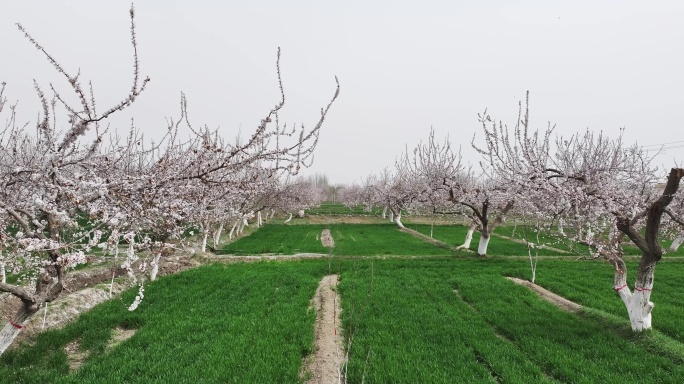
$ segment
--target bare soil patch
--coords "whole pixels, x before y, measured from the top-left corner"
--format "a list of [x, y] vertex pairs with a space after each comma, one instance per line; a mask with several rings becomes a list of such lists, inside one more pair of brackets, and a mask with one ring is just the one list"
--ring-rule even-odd
[[328, 275], [322, 279], [311, 302], [311, 306], [317, 313], [314, 329], [315, 333], [314, 338], [315, 342], [313, 354], [305, 358], [303, 376], [310, 375], [309, 384], [321, 384], [340, 383], [345, 381], [343, 375], [342, 368], [345, 362], [345, 354], [341, 329], [340, 316], [341, 308], [339, 296], [337, 292], [338, 275]]
[[324, 229], [321, 234], [320, 238], [323, 246], [329, 248], [333, 248], [335, 245], [334, 240], [329, 229]]
[[78, 340], [75, 340], [65, 346], [64, 348], [67, 355], [67, 360], [70, 372], [76, 371], [80, 368], [87, 358], [88, 354], [80, 349], [80, 344]]
[[510, 280], [517, 284], [526, 286], [537, 293], [541, 297], [545, 300], [557, 306], [563, 310], [570, 312], [575, 313], [581, 310], [582, 306], [564, 298], [542, 287], [525, 280], [520, 279], [512, 277], [506, 277]]

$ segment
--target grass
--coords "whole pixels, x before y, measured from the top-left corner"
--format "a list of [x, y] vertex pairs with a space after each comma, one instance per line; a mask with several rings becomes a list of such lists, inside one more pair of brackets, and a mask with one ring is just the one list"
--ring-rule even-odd
[[[603, 261], [583, 261], [579, 262], [559, 261], [551, 268], [540, 262], [537, 275], [536, 282], [548, 289], [568, 299], [584, 305], [623, 319], [627, 318], [626, 309], [612, 289], [613, 273], [612, 267]], [[681, 289], [684, 284], [684, 264], [676, 260], [669, 261], [661, 261], [655, 271], [654, 289], [650, 298], [655, 304], [653, 312], [654, 319], [653, 323], [655, 328], [667, 335], [679, 341], [684, 343], [684, 321], [681, 304], [684, 300], [684, 293]], [[627, 269], [629, 286], [633, 288], [638, 262], [627, 262]], [[522, 278], [529, 279], [529, 271], [516, 276]]]
[[[465, 240], [468, 227], [460, 225], [446, 225], [411, 224], [406, 226], [428, 236], [432, 233], [432, 237], [453, 246], [460, 246]], [[487, 255], [509, 256], [528, 256], [528, 249], [527, 245], [496, 236], [498, 228], [491, 237], [488, 246]], [[539, 256], [567, 255], [568, 254], [548, 249], [537, 249]], [[473, 238], [469, 249], [476, 252], [481, 235], [477, 231], [473, 233]], [[535, 251], [533, 250], [533, 257]]]
[[[517, 286], [502, 276], [528, 273], [524, 262], [500, 259], [479, 260], [475, 259], [395, 260], [357, 260], [343, 276], [340, 284], [345, 329], [353, 335], [349, 365], [349, 382], [397, 383], [548, 382], [621, 382], [682, 382], [684, 375], [682, 344], [656, 331], [637, 336], [631, 334], [625, 314], [616, 320], [590, 312], [577, 315], [563, 312], [551, 304], [542, 301], [526, 287]], [[547, 268], [569, 272], [582, 263], [545, 259], [540, 266], [542, 276]], [[621, 304], [613, 292], [612, 298], [599, 295], [609, 305], [620, 308]], [[602, 291], [611, 293], [609, 278], [602, 280]], [[607, 266], [593, 265], [592, 275]], [[668, 347], [660, 347], [665, 342], [669, 343]]]
[[291, 225], [267, 224], [251, 234], [226, 245], [222, 250], [220, 254], [249, 255], [264, 254], [268, 253], [290, 255], [298, 253], [328, 253], [328, 249], [322, 246], [320, 239], [320, 235], [325, 226], [321, 225]]
[[[164, 278], [146, 286], [144, 301], [135, 312], [128, 312], [124, 303], [130, 303], [135, 293], [131, 290], [123, 296], [123, 302], [114, 300], [98, 306], [64, 329], [41, 334], [36, 344], [9, 351], [0, 358], [0, 383], [34, 383], [39, 382], [62, 383], [189, 383], [206, 382], [257, 383], [298, 383], [302, 357], [312, 351], [314, 312], [307, 309], [320, 279], [325, 273], [325, 264], [303, 263], [255, 263], [226, 266], [220, 265], [207, 266]], [[75, 339], [91, 356], [77, 373], [69, 374], [64, 346]], [[105, 348], [113, 330], [118, 326], [137, 329], [135, 336], [111, 350]]]
[[227, 245], [222, 251], [223, 254], [246, 255], [269, 253], [290, 255], [297, 253], [328, 253], [328, 249], [322, 246], [319, 236], [323, 229], [329, 228], [335, 242], [334, 254], [344, 256], [416, 255], [424, 256], [429, 255], [452, 255], [452, 251], [431, 244], [400, 231], [392, 224], [341, 224], [319, 225], [287, 225], [269, 224], [252, 234]]
[[[527, 288], [513, 284], [503, 276], [530, 277], [526, 260], [494, 257], [486, 258], [404, 258], [339, 258], [331, 268], [341, 275], [338, 290], [342, 296], [344, 336], [352, 338], [348, 368], [348, 383], [430, 383], [653, 382], [673, 383], [684, 382], [684, 345], [676, 332], [684, 327], [680, 305], [684, 263], [673, 261], [659, 267], [656, 277], [654, 331], [636, 336], [630, 331], [624, 307], [611, 288], [612, 270], [606, 263], [543, 259], [538, 264], [538, 282], [551, 290], [592, 308], [578, 314], [567, 313], [540, 299]], [[10, 351], [0, 358], [0, 382], [22, 383], [53, 382], [59, 383], [172, 382], [300, 383], [301, 358], [312, 351], [314, 313], [307, 308], [321, 278], [331, 270], [330, 260], [301, 260], [290, 262], [266, 262], [207, 266], [166, 277], [146, 286], [145, 300], [136, 312], [128, 312], [124, 304], [131, 302], [136, 290], [125, 293], [123, 303], [117, 299], [98, 306], [62, 330], [45, 332], [35, 344]], [[76, 339], [91, 356], [77, 372], [69, 374], [64, 346]], [[115, 327], [138, 329], [136, 335], [113, 349], [105, 347]]]
[[378, 207], [374, 207], [368, 211], [364, 205], [360, 205], [350, 208], [340, 203], [325, 202], [316, 207], [310, 208], [306, 210], [306, 213], [310, 215], [382, 215], [382, 208]]

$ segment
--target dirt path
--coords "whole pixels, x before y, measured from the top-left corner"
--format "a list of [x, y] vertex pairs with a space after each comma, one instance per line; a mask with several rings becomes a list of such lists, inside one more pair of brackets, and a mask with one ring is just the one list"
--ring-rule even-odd
[[549, 291], [542, 287], [525, 280], [520, 279], [512, 277], [506, 277], [515, 283], [520, 285], [524, 285], [534, 291], [545, 300], [553, 304], [566, 311], [570, 312], [575, 313], [581, 310], [582, 306], [564, 298], [554, 293]]
[[329, 248], [333, 248], [335, 245], [334, 240], [329, 229], [324, 229], [321, 234], [321, 241], [323, 246]]
[[312, 306], [316, 311], [317, 315], [314, 327], [315, 331], [315, 340], [314, 353], [306, 358], [304, 364], [304, 372], [311, 375], [306, 384], [324, 384], [341, 383], [345, 381], [343, 375], [342, 368], [345, 361], [345, 355], [340, 320], [340, 299], [336, 289], [338, 282], [338, 275], [328, 275], [322, 279], [312, 300]]

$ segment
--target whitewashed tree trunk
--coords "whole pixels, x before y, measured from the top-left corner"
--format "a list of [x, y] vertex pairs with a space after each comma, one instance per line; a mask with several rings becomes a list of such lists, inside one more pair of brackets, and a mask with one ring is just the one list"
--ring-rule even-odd
[[668, 250], [668, 252], [676, 252], [681, 245], [684, 240], [684, 236], [679, 236], [675, 238], [672, 243]]
[[473, 236], [473, 234], [476, 228], [476, 225], [473, 221], [469, 227], [466, 235], [464, 243], [456, 248], [457, 249], [469, 249], [470, 247]]
[[206, 247], [209, 234], [209, 233], [208, 229], [205, 229], [204, 234], [201, 245], [201, 252], [206, 252]]
[[156, 280], [159, 269], [159, 264], [161, 256], [161, 249], [159, 252], [155, 252], [151, 265], [150, 279], [151, 281], [155, 281]]
[[263, 224], [261, 211], [257, 212], [257, 227], [261, 227]]
[[220, 244], [220, 238], [225, 224], [221, 223], [216, 231], [214, 232], [213, 237], [213, 244], [214, 248], [218, 248], [218, 247]]
[[289, 215], [288, 219], [285, 220], [284, 223], [287, 223], [291, 221], [293, 216], [292, 213], [289, 213]]
[[386, 205], [383, 209], [382, 213], [382, 217], [384, 220], [387, 216], [387, 209], [388, 209]]
[[481, 256], [486, 256], [488, 245], [490, 239], [490, 235], [485, 232], [481, 234], [481, 235], [478, 246], [478, 255]]
[[401, 211], [400, 211], [396, 214], [395, 218], [395, 222], [399, 227], [399, 228], [403, 229], [405, 228], [402, 222], [401, 221]]
[[23, 329], [25, 323], [39, 310], [39, 306], [34, 304], [29, 307], [23, 305], [20, 310], [15, 313], [0, 331], [0, 356], [9, 347]]
[[632, 330], [638, 332], [651, 329], [652, 325], [652, 310], [654, 305], [650, 300], [653, 287], [655, 262], [640, 263], [634, 287], [634, 292], [631, 292], [627, 284], [626, 266], [624, 262], [621, 258], [614, 258], [611, 262], [615, 268], [614, 285], [613, 287], [623, 302], [627, 310]]
[[389, 216], [389, 222], [394, 222], [394, 215], [393, 211], [390, 211]]
[[635, 287], [635, 290], [633, 294], [625, 284], [623, 286], [615, 288], [626, 307], [631, 325], [633, 331], [638, 332], [645, 330], [651, 329], [652, 325], [652, 315], [651, 313], [654, 305], [650, 300], [650, 298], [652, 287]]
[[233, 224], [233, 225], [229, 233], [229, 240], [232, 240], [234, 235], [234, 233], [239, 222], [239, 220]]
[[6, 283], [6, 262], [2, 261], [0, 261], [0, 282], [5, 283]]

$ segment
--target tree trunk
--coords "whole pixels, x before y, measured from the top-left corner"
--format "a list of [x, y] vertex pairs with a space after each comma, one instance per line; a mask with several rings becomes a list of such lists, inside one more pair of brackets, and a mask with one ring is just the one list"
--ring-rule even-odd
[[205, 229], [204, 234], [201, 245], [201, 252], [206, 252], [206, 247], [209, 234], [208, 231], [209, 233], [208, 229]]
[[261, 227], [263, 224], [261, 211], [257, 212], [257, 227]]
[[233, 238], [234, 233], [239, 221], [236, 221], [232, 227], [229, 233], [229, 240], [232, 240]]
[[472, 239], [475, 228], [476, 229], [477, 225], [473, 220], [470, 225], [467, 232], [464, 243], [456, 248], [457, 249], [469, 249]]
[[387, 207], [386, 205], [383, 209], [382, 213], [382, 217], [384, 220], [387, 216]]
[[287, 223], [291, 221], [293, 217], [292, 213], [289, 213], [289, 215], [288, 219], [285, 220], [284, 223]]
[[389, 220], [390, 222], [394, 222], [394, 215], [393, 211], [390, 211], [389, 216]]
[[488, 245], [490, 238], [490, 234], [486, 231], [482, 231], [478, 246], [478, 255], [481, 256], [486, 256]]
[[0, 331], [0, 355], [2, 355], [12, 343], [23, 329], [25, 323], [40, 309], [40, 304], [24, 302], [24, 305], [11, 317], [6, 325]]
[[220, 238], [225, 224], [221, 223], [216, 231], [214, 232], [213, 237], [213, 244], [214, 248], [218, 248], [218, 247], [220, 244]]
[[668, 252], [676, 252], [684, 240], [684, 235], [683, 235], [675, 238], [672, 243], [668, 250]]
[[0, 282], [5, 283], [6, 283], [6, 264], [4, 261], [0, 261]]
[[[151, 282], [156, 280], [159, 269], [159, 264], [161, 256], [161, 250], [158, 252], [156, 252], [151, 263], [151, 267], [150, 278]], [[205, 237], [205, 243], [206, 241], [206, 235]]]
[[401, 221], [401, 211], [400, 211], [396, 214], [395, 218], [395, 222], [398, 226], [399, 228], [403, 229], [405, 228], [402, 222]]
[[621, 258], [615, 257], [608, 260], [615, 266], [614, 285], [614, 289], [618, 294], [623, 302], [627, 310], [632, 330], [636, 332], [651, 329], [652, 325], [652, 311], [654, 304], [650, 301], [650, 297], [653, 287], [654, 271], [655, 263], [651, 263], [639, 266], [633, 294], [627, 285], [626, 265]]

